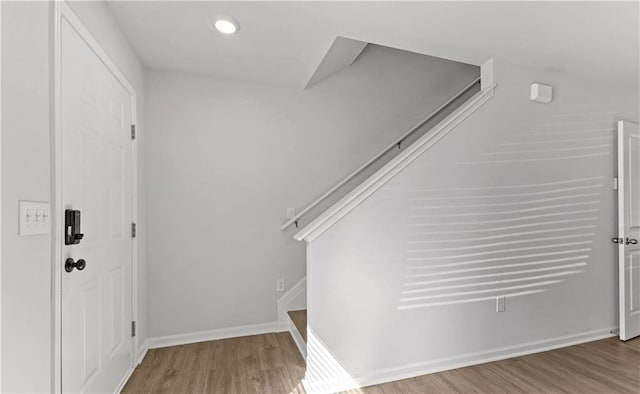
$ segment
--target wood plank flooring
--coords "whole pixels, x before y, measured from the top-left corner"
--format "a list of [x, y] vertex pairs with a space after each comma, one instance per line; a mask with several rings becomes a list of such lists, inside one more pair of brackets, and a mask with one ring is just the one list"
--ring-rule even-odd
[[291, 311], [287, 312], [295, 326], [305, 342], [307, 342], [307, 310], [298, 310], [296, 311]]
[[[355, 390], [348, 393], [376, 393], [389, 394], [412, 393], [600, 393], [640, 393], [640, 338], [624, 343], [614, 337], [561, 349], [490, 363], [452, 370]], [[122, 393], [305, 393], [301, 383], [305, 369], [304, 362], [289, 333], [275, 333], [214, 341], [150, 350], [125, 387]]]
[[121, 393], [169, 393], [173, 394], [190, 393], [304, 393], [301, 382], [304, 376], [305, 368], [304, 361], [289, 333], [285, 332], [205, 342], [149, 350], [143, 361], [135, 371]]

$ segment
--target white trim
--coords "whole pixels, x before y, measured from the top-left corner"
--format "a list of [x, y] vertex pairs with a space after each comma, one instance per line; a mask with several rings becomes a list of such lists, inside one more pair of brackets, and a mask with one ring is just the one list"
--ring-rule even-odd
[[283, 332], [287, 332], [291, 329], [290, 328], [288, 321], [284, 320], [286, 321], [278, 321], [274, 322], [274, 331], [272, 332], [279, 333]]
[[[61, 110], [60, 106], [61, 82], [61, 21], [63, 17], [76, 31], [131, 96], [132, 112], [132, 122], [137, 125], [137, 93], [132, 85], [80, 20], [64, 1], [54, 1], [52, 9], [52, 27], [53, 31], [51, 44], [52, 56], [51, 72], [52, 78], [51, 99], [54, 104], [54, 109], [51, 122], [52, 126], [51, 151], [52, 171], [51, 214], [52, 224], [51, 229], [52, 259], [52, 339], [53, 346], [52, 353], [52, 393], [62, 393], [62, 387], [61, 362], [62, 364], [61, 339], [62, 322], [61, 318], [62, 306], [62, 248], [60, 235], [63, 224], [61, 220], [63, 210], [61, 184], [61, 170], [62, 166], [61, 157]], [[131, 307], [132, 320], [138, 321], [137, 298], [137, 241], [134, 237], [132, 241], [131, 288], [132, 309]], [[134, 140], [132, 147], [132, 220], [137, 223], [137, 144]], [[131, 361], [131, 369], [133, 370], [137, 350], [137, 336], [132, 338]]]
[[440, 359], [425, 363], [420, 363], [377, 371], [373, 374], [359, 376], [358, 381], [366, 385], [392, 381], [432, 373], [502, 360], [561, 348], [615, 336], [611, 331], [615, 328], [607, 328], [577, 334], [564, 336], [494, 349], [488, 351], [469, 353], [454, 357]]
[[430, 131], [421, 137], [388, 163], [305, 227], [294, 235], [295, 239], [310, 242], [317, 238], [352, 210], [364, 201], [376, 191], [443, 138], [458, 125], [478, 109], [493, 96], [496, 85], [493, 85], [479, 92], [448, 116]]
[[141, 364], [149, 349], [148, 345], [148, 341], [145, 340], [145, 341], [142, 345], [137, 355], [136, 360], [137, 360], [135, 365], [137, 366]]
[[494, 86], [495, 82], [495, 74], [494, 59], [492, 58], [486, 61], [482, 64], [480, 68], [481, 76], [481, 90], [485, 90], [490, 89]]
[[56, 1], [51, 8], [52, 16], [52, 26], [53, 30], [52, 39], [53, 52], [51, 70], [53, 86], [50, 90], [51, 98], [54, 108], [51, 127], [52, 137], [51, 141], [52, 183], [50, 211], [51, 225], [52, 272], [52, 348], [52, 361], [51, 392], [56, 394], [62, 393], [61, 346], [61, 334], [62, 330], [61, 311], [62, 307], [61, 292], [61, 257], [62, 249], [60, 237], [57, 233], [58, 226], [62, 226], [60, 215], [62, 208], [61, 189], [56, 185], [61, 185], [61, 176], [58, 170], [62, 168], [60, 159], [61, 145], [59, 135], [61, 128], [60, 119], [61, 108], [58, 97], [60, 90], [61, 72], [59, 67], [61, 59], [61, 34], [60, 21], [61, 15], [60, 3]]
[[120, 393], [124, 388], [126, 384], [132, 375], [136, 368], [134, 367], [130, 367], [128, 371], [125, 375], [122, 380], [119, 384], [114, 392], [115, 393]]
[[433, 119], [444, 109], [460, 98], [470, 90], [480, 81], [480, 77], [477, 77], [436, 109], [429, 115], [411, 129], [398, 138], [369, 160], [340, 181], [293, 217], [281, 226], [281, 230], [285, 230], [309, 212], [337, 190], [339, 189], [387, 153], [403, 142], [410, 135]]
[[[2, 3], [0, 0], [0, 223], [2, 223], [2, 215], [1, 211], [2, 201], [1, 197], [2, 193], [1, 180], [1, 167], [1, 158], [2, 142], [1, 144], [2, 136], [2, 101], [1, 97], [2, 87], [2, 41]], [[2, 343], [2, 297], [1, 280], [0, 281], [0, 392], [2, 389]], [[0, 227], [0, 271], [1, 273], [2, 261], [1, 256], [2, 246], [2, 242], [1, 225]]]
[[313, 387], [310, 386], [306, 377], [302, 379], [301, 382], [303, 386], [304, 390], [305, 393], [312, 394], [313, 392]]
[[288, 315], [289, 325], [289, 331], [297, 347], [305, 361], [307, 357], [307, 350], [306, 343], [295, 325]]
[[135, 364], [135, 353], [140, 350], [139, 342], [141, 327], [139, 318], [138, 285], [138, 241], [141, 227], [138, 218], [138, 144], [141, 134], [141, 128], [139, 127], [137, 113], [137, 93], [133, 87], [130, 85], [133, 90], [132, 98], [132, 118], [131, 122], [135, 127], [135, 139], [132, 140], [131, 185], [131, 217], [132, 223], [136, 223], [136, 237], [132, 237], [131, 252], [131, 319], [136, 322], [136, 334], [132, 339], [132, 363]]
[[272, 322], [266, 323], [240, 326], [202, 331], [190, 333], [173, 335], [151, 338], [147, 339], [148, 348], [151, 349], [188, 344], [215, 340], [271, 333], [287, 331], [289, 327], [284, 327], [281, 322]]
[[[617, 190], [616, 195], [617, 209], [616, 213], [617, 235], [618, 239], [623, 239], [625, 235], [624, 214], [625, 216], [625, 166], [620, 159], [625, 157], [624, 131], [624, 121], [618, 121], [616, 133], [617, 152], [615, 165], [617, 177]], [[618, 317], [620, 329], [618, 337], [622, 340], [626, 340], [626, 331], [625, 316], [626, 312], [625, 275], [625, 255], [624, 251], [625, 247], [620, 241], [616, 251], [616, 258], [618, 265]]]
[[399, 367], [379, 370], [364, 374], [353, 376], [353, 381], [357, 382], [357, 387], [347, 387], [339, 383], [334, 385], [330, 382], [310, 382], [305, 375], [304, 386], [308, 393], [321, 392], [327, 392], [328, 387], [332, 392], [339, 392], [367, 386], [385, 383], [443, 371], [502, 360], [552, 350], [617, 336], [611, 332], [617, 328], [613, 327], [575, 334], [494, 349], [485, 351], [463, 354], [458, 356], [438, 359], [427, 362], [411, 364]]
[[277, 308], [278, 320], [281, 322], [286, 322], [288, 318], [287, 316], [287, 312], [292, 309], [288, 306], [293, 302], [299, 297], [304, 294], [306, 297], [306, 284], [307, 286], [306, 276], [297, 283], [292, 287], [281, 297], [277, 301]]
[[114, 392], [119, 394], [123, 390], [126, 384], [142, 361], [146, 355], [148, 351], [147, 342], [145, 341], [136, 357], [137, 362], [132, 366], [129, 369], [127, 373], [122, 380]]

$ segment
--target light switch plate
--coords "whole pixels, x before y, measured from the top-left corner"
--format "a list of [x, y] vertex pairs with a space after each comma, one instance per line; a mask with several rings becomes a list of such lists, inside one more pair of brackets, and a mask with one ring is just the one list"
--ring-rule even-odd
[[50, 217], [50, 210], [49, 203], [43, 202], [23, 201], [19, 201], [19, 235], [24, 236], [44, 234], [49, 234], [51, 222]]

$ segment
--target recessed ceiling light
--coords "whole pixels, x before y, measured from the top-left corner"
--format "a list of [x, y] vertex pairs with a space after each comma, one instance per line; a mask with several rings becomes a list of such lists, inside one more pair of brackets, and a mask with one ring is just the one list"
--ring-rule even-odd
[[218, 31], [226, 35], [230, 35], [236, 33], [239, 29], [239, 23], [232, 18], [224, 16], [217, 16], [213, 18], [213, 27]]

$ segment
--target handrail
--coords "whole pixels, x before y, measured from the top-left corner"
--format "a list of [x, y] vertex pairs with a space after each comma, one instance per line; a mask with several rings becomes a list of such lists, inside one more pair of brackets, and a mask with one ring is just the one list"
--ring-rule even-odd
[[297, 232], [293, 236], [295, 240], [311, 243], [367, 199], [426, 152], [433, 147], [472, 114], [479, 109], [489, 100], [493, 97], [496, 86], [495, 82], [489, 86], [485, 86], [453, 111], [427, 132], [423, 134], [412, 143], [359, 184], [336, 202], [321, 213], [302, 229]]
[[453, 102], [463, 95], [479, 82], [482, 78], [478, 77], [455, 94], [423, 120], [411, 129], [405, 133], [371, 159], [350, 174], [341, 181], [310, 204], [304, 209], [280, 227], [282, 231], [295, 223], [296, 225], [299, 219], [318, 205], [337, 190], [339, 189], [381, 157], [396, 146], [400, 147], [403, 140], [419, 129], [432, 119]]

